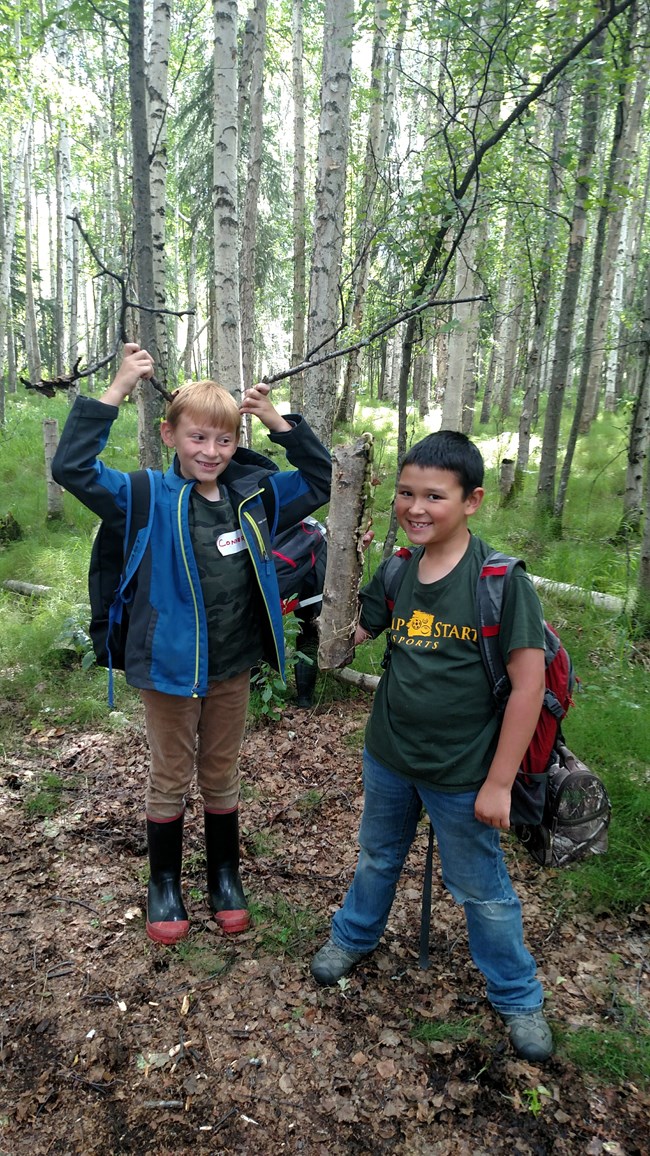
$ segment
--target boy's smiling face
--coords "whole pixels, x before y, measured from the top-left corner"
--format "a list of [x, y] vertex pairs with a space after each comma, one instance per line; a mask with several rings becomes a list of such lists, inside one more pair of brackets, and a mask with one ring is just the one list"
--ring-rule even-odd
[[197, 481], [199, 490], [203, 487], [208, 492], [213, 489], [217, 479], [226, 469], [238, 446], [237, 435], [232, 430], [219, 429], [196, 422], [189, 413], [182, 413], [174, 426], [165, 421], [161, 426], [161, 434], [164, 444], [175, 450], [178, 457], [181, 474], [185, 479]]
[[482, 488], [476, 488], [466, 498], [457, 476], [453, 471], [431, 467], [423, 468], [408, 464], [401, 471], [394, 503], [397, 520], [412, 544], [427, 547], [447, 546], [465, 540], [467, 535], [467, 520], [480, 507], [484, 492]]

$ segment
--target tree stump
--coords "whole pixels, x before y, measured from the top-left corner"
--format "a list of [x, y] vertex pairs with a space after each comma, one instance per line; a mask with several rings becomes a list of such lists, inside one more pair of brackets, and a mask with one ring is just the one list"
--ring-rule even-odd
[[370, 487], [370, 469], [372, 457], [372, 435], [364, 434], [352, 444], [335, 447], [332, 452], [333, 465], [331, 498], [327, 526], [328, 553], [321, 614], [318, 619], [319, 631], [318, 665], [323, 671], [347, 666], [354, 656], [354, 636], [358, 615], [358, 592], [362, 572], [363, 552], [361, 544], [364, 518]]
[[515, 479], [515, 462], [513, 459], [505, 458], [501, 462], [499, 482], [500, 504], [505, 505], [510, 501], [513, 495], [513, 490]]

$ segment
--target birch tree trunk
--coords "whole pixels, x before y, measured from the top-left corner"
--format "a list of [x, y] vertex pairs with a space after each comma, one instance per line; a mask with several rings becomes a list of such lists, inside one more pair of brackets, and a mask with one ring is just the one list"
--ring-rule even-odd
[[[153, 0], [150, 53], [147, 73], [147, 123], [149, 140], [152, 250], [153, 282], [153, 303], [164, 310], [167, 304], [166, 277], [167, 273], [166, 240], [167, 166], [168, 77], [170, 32], [170, 0]], [[176, 358], [170, 358], [169, 319], [163, 314], [156, 313], [154, 320], [158, 361], [158, 374], [171, 390], [176, 386]]]
[[65, 320], [65, 280], [64, 276], [65, 256], [65, 244], [64, 223], [66, 213], [63, 190], [63, 131], [60, 127], [56, 148], [55, 163], [56, 243], [55, 256], [55, 272], [56, 278], [54, 323], [55, 367], [57, 375], [64, 371], [65, 351], [67, 347]]
[[[301, 365], [305, 355], [306, 282], [306, 206], [305, 183], [305, 101], [303, 63], [304, 41], [302, 0], [292, 0], [292, 69], [293, 93], [293, 270], [291, 366]], [[303, 400], [304, 378], [302, 374], [296, 374], [290, 380], [290, 412], [302, 412]]]
[[524, 392], [518, 432], [518, 448], [515, 475], [515, 485], [519, 486], [528, 467], [532, 425], [538, 409], [538, 399], [542, 376], [542, 356], [549, 312], [552, 284], [553, 255], [556, 241], [557, 225], [557, 211], [560, 189], [560, 159], [566, 136], [570, 92], [567, 75], [563, 74], [559, 79], [553, 113], [553, 128], [548, 178], [547, 211], [540, 263], [540, 273], [534, 296], [533, 328], [524, 370]]
[[212, 318], [214, 355], [213, 370], [217, 379], [240, 402], [242, 394], [242, 367], [239, 268], [239, 234], [237, 172], [238, 141], [237, 102], [237, 0], [213, 0], [214, 48], [213, 66], [214, 88], [213, 113], [213, 199], [214, 265], [212, 291], [214, 314]]
[[264, 92], [264, 67], [266, 40], [267, 0], [257, 0], [251, 17], [253, 25], [249, 107], [248, 163], [243, 215], [240, 263], [240, 293], [242, 369], [244, 387], [252, 384], [255, 379], [255, 282], [258, 199], [262, 158]]
[[33, 382], [40, 381], [42, 374], [34, 294], [35, 280], [32, 253], [32, 199], [31, 176], [31, 150], [28, 146], [24, 161], [24, 203], [25, 253], [25, 342], [29, 380]]
[[13, 164], [9, 196], [6, 206], [6, 214], [4, 226], [4, 239], [0, 264], [0, 379], [3, 376], [7, 328], [11, 299], [11, 271], [16, 229], [16, 222], [21, 184], [24, 172], [24, 166], [31, 130], [31, 112], [23, 124]]
[[[474, 318], [471, 303], [461, 302], [453, 306], [452, 317], [457, 327], [449, 334], [447, 378], [442, 411], [441, 428], [459, 431], [463, 428], [463, 398], [466, 361], [472, 359], [475, 348], [474, 339], [475, 335]], [[467, 230], [463, 243], [456, 250], [456, 269], [454, 289], [454, 298], [472, 297], [474, 291], [474, 267], [477, 230]]]
[[[69, 305], [69, 322], [68, 337], [69, 341], [68, 352], [68, 365], [73, 366], [78, 356], [78, 304], [79, 268], [79, 237], [76, 229], [74, 229], [71, 237], [72, 250]], [[68, 393], [71, 403], [79, 392], [79, 383], [75, 382], [69, 389]]]
[[[357, 206], [353, 234], [356, 239], [353, 266], [351, 321], [354, 332], [358, 332], [362, 324], [372, 249], [372, 237], [375, 226], [375, 210], [376, 192], [384, 161], [390, 125], [393, 117], [398, 70], [400, 66], [402, 45], [408, 10], [408, 3], [403, 3], [400, 14], [395, 47], [390, 62], [388, 58], [386, 32], [388, 9], [383, 0], [375, 0], [373, 49], [371, 68], [371, 104], [368, 116], [368, 125], [363, 175]], [[349, 422], [353, 419], [356, 397], [355, 388], [361, 379], [362, 367], [362, 352], [357, 349], [346, 359], [343, 387], [336, 421]]]
[[187, 319], [187, 328], [185, 348], [183, 354], [183, 374], [186, 381], [190, 380], [193, 375], [193, 349], [196, 336], [197, 324], [196, 312], [197, 308], [196, 265], [198, 232], [193, 228], [190, 244], [190, 249], [187, 279], [187, 300], [189, 313]]
[[[144, 10], [139, 0], [129, 0], [129, 81], [132, 149], [134, 230], [138, 298], [139, 304], [145, 308], [139, 311], [139, 327], [140, 345], [149, 351], [157, 368], [158, 358], [154, 312], [154, 281], [151, 201], [144, 44]], [[140, 467], [162, 468], [162, 451], [158, 425], [162, 410], [159, 396], [147, 381], [140, 381], [137, 391], [139, 456]]]
[[[345, 208], [346, 177], [350, 120], [350, 104], [354, 7], [353, 0], [325, 0], [321, 97], [314, 218], [314, 238], [311, 268], [307, 335], [308, 354], [334, 348], [334, 340], [341, 321], [339, 309], [339, 291]], [[330, 446], [336, 405], [337, 366], [335, 361], [328, 361], [311, 370], [305, 382], [305, 416], [321, 441]]]
[[628, 204], [628, 223], [625, 235], [625, 254], [623, 262], [625, 273], [623, 289], [622, 312], [618, 328], [617, 358], [615, 391], [616, 397], [621, 397], [626, 390], [635, 397], [639, 392], [633, 383], [633, 375], [636, 370], [638, 361], [630, 351], [630, 335], [633, 323], [631, 319], [634, 311], [634, 299], [645, 294], [639, 294], [639, 279], [638, 275], [643, 228], [650, 199], [650, 157], [639, 158], [635, 188], [641, 184], [639, 177], [642, 166], [644, 171], [642, 194]]
[[51, 466], [58, 443], [58, 424], [56, 419], [44, 419], [43, 424], [44, 458], [47, 490], [47, 519], [60, 519], [63, 515], [63, 489], [53, 480]]
[[570, 369], [570, 352], [587, 228], [587, 206], [590, 189], [590, 176], [597, 138], [600, 95], [600, 76], [594, 68], [595, 62], [602, 56], [603, 36], [602, 32], [590, 45], [588, 55], [591, 68], [584, 92], [580, 149], [577, 167], [573, 209], [562, 295], [559, 309], [552, 369], [545, 420], [537, 493], [537, 509], [542, 514], [553, 512], [562, 407]]
[[333, 447], [332, 453], [332, 485], [327, 527], [328, 550], [322, 609], [318, 619], [319, 637], [318, 664], [320, 669], [327, 670], [345, 666], [354, 658], [354, 634], [358, 619], [358, 594], [363, 562], [362, 538], [364, 531], [364, 516], [370, 488], [370, 475], [372, 455], [372, 436], [365, 433], [351, 445]]
[[650, 442], [650, 281], [647, 282], [643, 312], [644, 316], [640, 347], [640, 368], [637, 379], [638, 388], [631, 421], [628, 447], [622, 519], [618, 534], [619, 540], [624, 541], [641, 530], [643, 514], [643, 490], [644, 468]]
[[644, 500], [645, 510], [644, 525], [640, 557], [638, 587], [638, 602], [635, 617], [641, 627], [645, 637], [650, 637], [650, 458], [647, 457], [645, 471], [645, 491]]
[[503, 372], [502, 386], [499, 404], [500, 411], [503, 418], [509, 417], [512, 405], [512, 397], [517, 374], [519, 342], [521, 331], [521, 321], [523, 302], [520, 288], [511, 282], [510, 289], [512, 295], [508, 304], [508, 314], [506, 321], [504, 341]]
[[[611, 157], [612, 173], [611, 188], [607, 199], [608, 219], [607, 237], [593, 327], [593, 339], [588, 350], [587, 377], [584, 406], [580, 424], [580, 433], [587, 433], [597, 413], [599, 394], [601, 390], [603, 368], [606, 358], [620, 243], [627, 198], [631, 185], [631, 178], [637, 149], [643, 111], [647, 95], [649, 59], [647, 53], [640, 67], [633, 103], [629, 106], [629, 85], [624, 74], [620, 103], [616, 113], [617, 123]], [[617, 333], [617, 327], [612, 326], [613, 333]]]

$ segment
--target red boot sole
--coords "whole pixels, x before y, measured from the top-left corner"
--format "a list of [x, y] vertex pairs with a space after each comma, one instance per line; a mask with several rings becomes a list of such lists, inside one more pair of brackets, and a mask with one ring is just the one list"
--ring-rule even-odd
[[225, 910], [214, 913], [214, 918], [222, 930], [227, 934], [233, 934], [245, 931], [250, 927], [250, 913], [245, 909], [239, 909], [237, 910]]
[[148, 937], [155, 942], [169, 946], [173, 945], [188, 935], [189, 931], [189, 921], [180, 921], [151, 923], [147, 920], [146, 929]]

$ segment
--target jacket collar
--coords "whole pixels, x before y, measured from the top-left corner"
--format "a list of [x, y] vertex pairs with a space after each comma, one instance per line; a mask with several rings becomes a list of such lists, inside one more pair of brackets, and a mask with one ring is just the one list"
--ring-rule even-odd
[[[271, 473], [279, 472], [279, 467], [271, 459], [256, 451], [240, 446], [220, 478], [226, 486], [245, 496], [258, 490], [263, 480]], [[194, 481], [182, 478], [178, 457], [175, 455], [172, 463], [165, 474], [165, 480], [172, 489], [177, 490], [187, 483], [194, 485]]]

